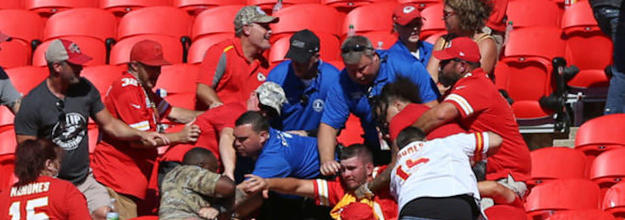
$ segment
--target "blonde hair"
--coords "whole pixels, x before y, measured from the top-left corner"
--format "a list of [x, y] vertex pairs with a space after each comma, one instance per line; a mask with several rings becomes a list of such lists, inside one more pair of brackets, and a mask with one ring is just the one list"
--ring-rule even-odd
[[451, 7], [459, 18], [459, 28], [463, 31], [467, 31], [480, 32], [486, 23], [486, 21], [489, 17], [492, 9], [492, 6], [484, 0], [444, 0], [445, 5]]

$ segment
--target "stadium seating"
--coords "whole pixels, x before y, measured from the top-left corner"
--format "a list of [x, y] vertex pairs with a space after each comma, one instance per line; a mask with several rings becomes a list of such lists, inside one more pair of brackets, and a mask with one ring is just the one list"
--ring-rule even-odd
[[0, 1], [0, 9], [23, 9], [24, 7], [24, 2], [21, 0], [2, 0], [4, 1]]
[[[82, 53], [83, 53], [93, 58], [92, 60], [84, 64], [85, 66], [96, 65], [104, 65], [106, 62], [106, 56], [107, 52], [105, 43], [97, 39], [89, 37], [79, 36], [65, 36], [61, 38], [63, 39], [70, 40], [78, 45]], [[35, 66], [46, 66], [45, 53], [49, 45], [53, 40], [49, 40], [44, 42], [34, 51], [32, 65]]]
[[585, 178], [585, 174], [586, 158], [582, 152], [566, 147], [547, 147], [531, 151], [531, 180], [527, 182], [529, 186], [543, 183], [553, 179], [580, 178]]
[[[267, 11], [271, 11], [274, 7], [274, 6], [277, 2], [277, 0], [247, 0], [247, 5], [255, 5], [260, 7], [264, 10]], [[296, 4], [318, 4], [321, 2], [318, 0], [283, 0], [282, 3], [282, 8], [287, 7]]]
[[339, 28], [342, 23], [342, 17], [334, 8], [318, 4], [298, 4], [283, 9], [272, 15], [280, 18], [280, 22], [271, 25], [272, 33], [272, 42], [286, 35], [294, 33], [303, 29], [308, 29], [316, 33], [324, 33], [333, 34], [338, 36]]
[[84, 67], [83, 71], [81, 72], [81, 76], [89, 80], [96, 88], [99, 92], [103, 100], [112, 82], [120, 76], [126, 70], [126, 66], [106, 65], [100, 65], [98, 66], [90, 66]]
[[424, 9], [421, 13], [422, 17], [425, 18], [421, 31], [420, 38], [425, 39], [433, 35], [446, 31], [446, 28], [443, 19], [443, 10], [444, 6], [441, 2], [441, 4], [435, 4], [431, 5]]
[[590, 172], [589, 176], [591, 180], [598, 184], [604, 190], [619, 182], [625, 178], [625, 147], [620, 149], [615, 149], [604, 152], [599, 155], [594, 159], [590, 168]]
[[560, 10], [555, 2], [548, 0], [525, 0], [521, 1], [509, 1], [506, 13], [508, 17], [508, 20], [513, 22], [513, 28], [536, 27], [542, 26], [549, 27], [554, 27], [559, 28], [560, 26], [561, 15]]
[[190, 64], [178, 64], [174, 65], [163, 66], [161, 74], [155, 86], [158, 89], [163, 89], [166, 91], [166, 95], [165, 99], [173, 106], [189, 109], [194, 109], [196, 100], [196, 87], [195, 80], [199, 71], [199, 66]]
[[8, 42], [3, 42], [0, 46], [0, 66], [7, 68], [22, 66], [27, 65], [31, 63], [32, 48], [31, 43], [35, 40], [40, 40], [44, 23], [40, 17], [35, 13], [19, 9], [5, 9], [0, 11], [0, 31], [12, 37], [12, 40]]
[[417, 5], [419, 10], [424, 10], [422, 9], [426, 8], [431, 5], [440, 3], [443, 1], [439, 0], [399, 0], [397, 1], [401, 4], [408, 3], [412, 3]]
[[585, 153], [591, 159], [605, 151], [618, 148], [625, 146], [625, 136], [621, 134], [625, 127], [625, 114], [611, 114], [592, 119], [586, 122], [580, 126], [576, 134], [575, 141], [575, 148]]
[[592, 181], [585, 179], [562, 179], [558, 180], [554, 180], [543, 184], [538, 185], [532, 189], [526, 200], [525, 207], [527, 213], [529, 217], [528, 219], [545, 219], [561, 210], [592, 209], [597, 209], [599, 205], [599, 187]]
[[116, 38], [117, 26], [115, 17], [109, 12], [95, 8], [81, 8], [77, 9], [72, 9], [55, 14], [48, 19], [43, 34], [43, 40], [47, 40], [67, 36], [89, 36], [100, 40], [103, 42], [110, 38], [112, 39]]
[[145, 7], [156, 6], [163, 6], [170, 5], [170, 0], [100, 0], [100, 8], [102, 8], [112, 12], [118, 17], [121, 17], [127, 13], [131, 11]]
[[33, 88], [43, 82], [49, 75], [49, 73], [46, 67], [22, 66], [24, 67], [18, 67], [5, 70], [10, 79], [12, 83], [15, 87], [17, 91], [25, 95]]
[[392, 18], [393, 10], [397, 7], [398, 3], [393, 1], [387, 2], [379, 2], [355, 8], [346, 15], [341, 31], [342, 36], [346, 36], [350, 30], [350, 27], [354, 27], [352, 31], [356, 34], [361, 34], [371, 32], [385, 32], [390, 33], [393, 29], [393, 22]]
[[46, 17], [58, 12], [72, 8], [91, 7], [98, 7], [98, 0], [78, 0], [80, 1], [74, 0], [26, 0], [25, 3], [26, 8], [39, 14]]
[[575, 210], [559, 211], [547, 219], [550, 220], [586, 220], [590, 219], [599, 220], [617, 220], [611, 215], [610, 214], [598, 209], [584, 209], [582, 210]]
[[612, 214], [620, 219], [625, 219], [625, 183], [619, 182], [608, 189], [605, 194], [602, 205], [602, 209], [607, 212]]
[[232, 5], [245, 5], [247, 1], [243, 0], [173, 0], [173, 5], [186, 11], [191, 15], [197, 15], [207, 9], [214, 7]]
[[194, 42], [200, 37], [218, 34], [232, 33], [233, 37], [235, 32], [233, 23], [236, 13], [245, 5], [230, 5], [226, 6], [222, 6], [213, 8], [206, 10], [201, 13], [197, 15], [193, 24], [191, 32], [191, 38]]
[[207, 36], [202, 37], [194, 41], [189, 49], [187, 61], [189, 63], [201, 63], [207, 50], [212, 46], [225, 40], [234, 39], [234, 33], [226, 33], [224, 34], [218, 34]]
[[426, 42], [430, 43], [434, 45], [438, 39], [448, 33], [445, 31], [441, 31], [428, 36], [427, 38], [423, 39]]
[[[325, 33], [314, 33], [319, 37], [320, 41], [320, 58], [323, 60], [341, 60], [339, 51], [340, 45], [339, 39], [334, 35], [329, 34]], [[284, 36], [273, 43], [269, 55], [269, 61], [275, 64], [285, 60], [285, 56], [290, 46], [290, 36]]]
[[0, 107], [0, 132], [5, 130], [8, 129], [13, 129], [14, 117], [14, 115], [8, 107], [4, 106]]
[[372, 3], [386, 1], [390, 1], [388, 0], [321, 0], [321, 4], [324, 4], [333, 7], [337, 8], [337, 10], [344, 12], [348, 12], [354, 8], [358, 7]]
[[174, 7], [159, 6], [157, 7], [147, 7], [130, 12], [123, 17], [120, 21], [118, 29], [118, 40], [138, 35], [147, 34], [156, 34], [174, 37], [179, 39], [184, 36], [189, 36], [191, 25], [191, 17], [186, 13], [184, 11]]
[[138, 42], [146, 39], [153, 40], [160, 43], [162, 46], [165, 59], [173, 64], [182, 62], [183, 54], [183, 49], [181, 44], [179, 40], [173, 37], [160, 35], [150, 35], [146, 34], [132, 37], [124, 39], [115, 44], [112, 49], [110, 55], [109, 64], [114, 65], [119, 65], [124, 64], [128, 62], [130, 57], [130, 52], [133, 46]]
[[371, 32], [363, 33], [361, 34], [369, 39], [375, 49], [389, 49], [392, 45], [396, 43], [398, 39], [398, 35], [394, 32], [382, 31], [378, 31], [380, 32]]
[[527, 216], [525, 212], [526, 211], [521, 208], [507, 205], [497, 205], [489, 207], [485, 210], [484, 211], [485, 215], [491, 220], [527, 220]]

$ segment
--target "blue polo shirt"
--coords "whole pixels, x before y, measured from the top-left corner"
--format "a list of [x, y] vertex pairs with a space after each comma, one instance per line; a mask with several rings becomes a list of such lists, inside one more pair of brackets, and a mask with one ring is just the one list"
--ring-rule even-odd
[[299, 78], [295, 75], [290, 59], [282, 62], [271, 70], [268, 76], [267, 80], [279, 84], [284, 89], [287, 100], [287, 102], [283, 104], [280, 117], [272, 121], [272, 127], [278, 129], [285, 131], [292, 130], [314, 130], [318, 128], [322, 115], [326, 96], [333, 83], [338, 80], [339, 70], [331, 64], [320, 61], [318, 67], [318, 74], [315, 78], [311, 79], [307, 85]]
[[292, 177], [302, 179], [310, 179], [315, 178], [320, 175], [319, 168], [319, 157], [318, 153], [317, 142], [315, 138], [299, 136], [290, 134], [270, 128], [269, 133], [270, 137], [265, 143], [261, 152], [255, 163], [253, 174], [264, 178], [281, 177]]
[[399, 40], [392, 46], [392, 47], [388, 49], [390, 60], [394, 62], [396, 61], [405, 62], [417, 62], [421, 63], [426, 68], [433, 49], [433, 45], [427, 42], [421, 41], [418, 42], [418, 47], [419, 59], [412, 55], [406, 46]]
[[381, 62], [377, 77], [370, 86], [363, 86], [352, 81], [349, 77], [345, 69], [341, 71], [339, 79], [330, 90], [326, 99], [326, 103], [321, 122], [326, 124], [336, 129], [343, 128], [350, 112], [360, 118], [362, 127], [365, 133], [365, 140], [370, 143], [378, 143], [378, 138], [373, 113], [369, 102], [369, 98], [379, 95], [384, 85], [395, 81], [398, 76], [402, 76], [408, 78], [419, 87], [419, 93], [423, 103], [437, 100], [439, 95], [436, 86], [425, 68], [420, 63], [396, 62], [389, 62], [388, 52], [383, 50], [378, 50], [377, 53], [380, 57]]

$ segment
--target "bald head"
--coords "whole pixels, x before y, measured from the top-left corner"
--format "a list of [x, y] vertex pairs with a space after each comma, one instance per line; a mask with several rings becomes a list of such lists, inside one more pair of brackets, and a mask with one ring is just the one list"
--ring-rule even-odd
[[217, 172], [218, 168], [218, 163], [216, 158], [211, 151], [201, 147], [195, 147], [190, 150], [184, 155], [183, 160], [183, 165], [192, 165], [199, 166], [203, 168], [207, 169], [213, 172]]

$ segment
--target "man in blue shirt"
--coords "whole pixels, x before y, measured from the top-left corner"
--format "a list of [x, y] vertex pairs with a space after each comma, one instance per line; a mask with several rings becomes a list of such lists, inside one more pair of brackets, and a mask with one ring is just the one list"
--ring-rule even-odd
[[398, 41], [387, 51], [389, 51], [390, 61], [395, 62], [420, 62], [425, 68], [427, 65], [433, 49], [433, 45], [427, 42], [420, 40], [421, 29], [423, 25], [422, 17], [416, 5], [412, 3], [407, 3], [398, 6], [393, 12], [394, 29], [399, 35]]
[[327, 92], [333, 84], [338, 79], [339, 71], [332, 65], [319, 60], [320, 39], [312, 32], [306, 29], [294, 34], [290, 39], [290, 48], [286, 55], [290, 60], [284, 61], [272, 69], [268, 76], [267, 80], [279, 84], [284, 90], [288, 101], [282, 105], [282, 112], [279, 118], [272, 120], [271, 124], [273, 128], [285, 131], [301, 131], [297, 133], [308, 136], [316, 136], [318, 126], [321, 119]]
[[423, 103], [431, 107], [437, 103], [438, 94], [436, 86], [425, 69], [420, 63], [394, 62], [389, 62], [389, 51], [375, 51], [367, 38], [362, 36], [353, 36], [346, 39], [340, 47], [345, 68], [340, 74], [339, 79], [330, 90], [327, 96], [318, 134], [319, 153], [321, 162], [321, 174], [326, 175], [332, 175], [340, 170], [340, 164], [334, 160], [334, 152], [336, 144], [336, 137], [339, 129], [343, 127], [348, 117], [350, 112], [360, 118], [365, 135], [365, 142], [374, 153], [374, 162], [379, 165], [389, 159], [381, 156], [377, 132], [369, 99], [379, 94], [383, 86], [396, 80], [398, 76], [407, 78], [420, 87], [418, 92]]

